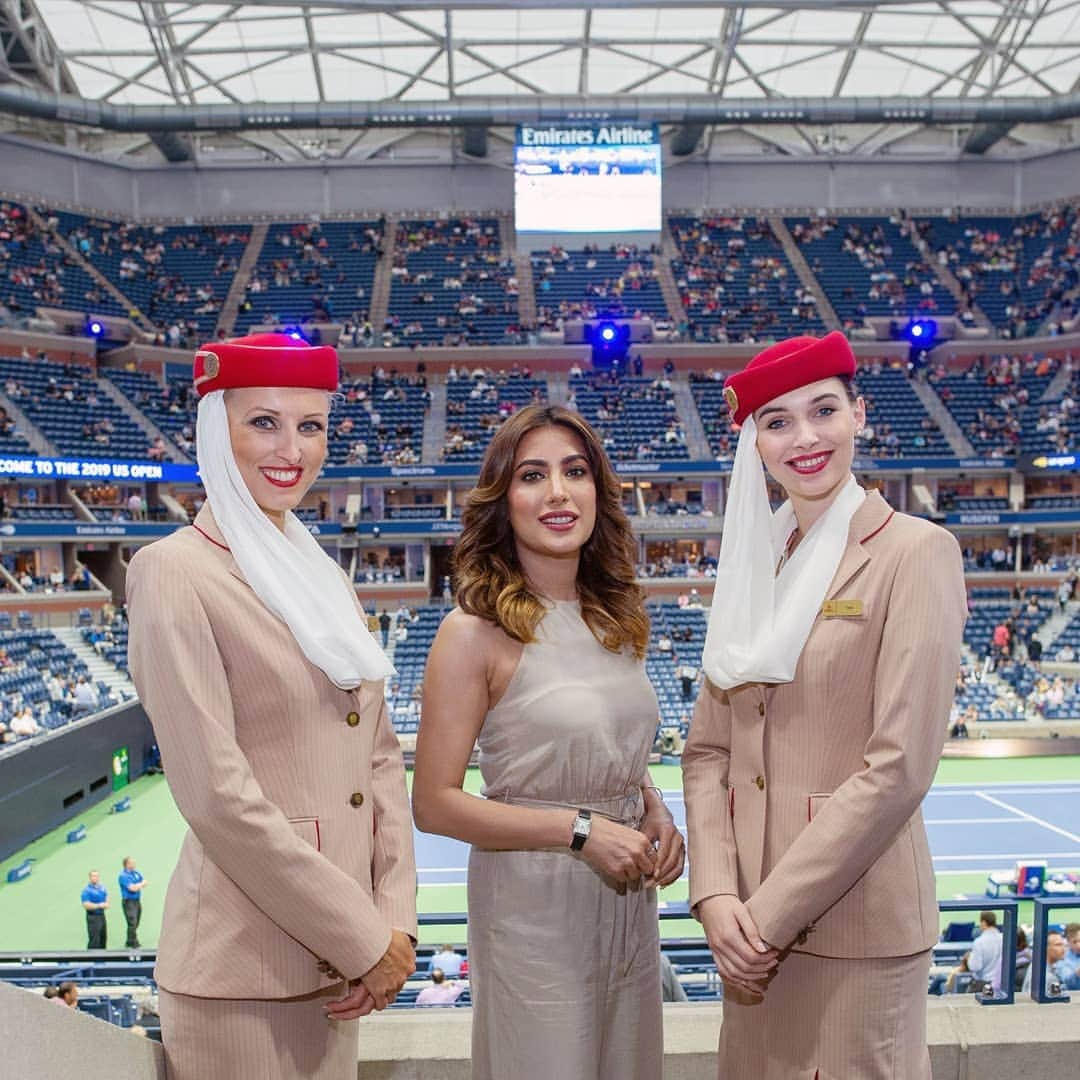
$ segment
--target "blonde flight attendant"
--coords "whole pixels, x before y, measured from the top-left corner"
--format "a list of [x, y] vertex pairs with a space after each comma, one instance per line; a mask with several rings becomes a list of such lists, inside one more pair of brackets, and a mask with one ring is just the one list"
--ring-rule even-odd
[[[469, 863], [469, 960], [473, 1003], [472, 1076], [477, 1080], [657, 1080], [662, 1075], [663, 1041], [656, 887], [677, 879], [683, 867], [683, 841], [648, 773], [647, 764], [658, 721], [657, 703], [643, 666], [649, 622], [635, 578], [633, 542], [616, 477], [594, 432], [578, 415], [560, 407], [527, 406], [499, 429], [485, 455], [477, 487], [469, 494], [455, 556], [458, 607], [443, 621], [428, 661], [413, 797], [418, 827], [459, 838], [473, 845]], [[465, 770], [478, 742], [484, 799], [462, 791]]]
[[[719, 1054], [721, 1076], [776, 1080], [930, 1080], [925, 1001], [930, 949], [939, 934], [934, 878], [920, 807], [939, 759], [958, 666], [966, 603], [961, 556], [954, 537], [933, 524], [894, 511], [878, 493], [861, 489], [851, 472], [855, 434], [864, 421], [864, 404], [853, 390], [854, 356], [843, 334], [796, 338], [768, 348], [727, 381], [726, 397], [740, 431], [703, 663], [708, 680], [697, 704], [683, 760], [691, 871], [690, 905], [704, 928], [726, 988]], [[770, 510], [762, 464], [789, 497], [774, 515]]]
[[192, 525], [138, 552], [128, 571], [131, 671], [160, 746], [170, 789], [190, 828], [168, 889], [156, 967], [166, 1060], [171, 1080], [344, 1080], [357, 1076], [357, 1017], [387, 1007], [414, 968], [415, 882], [411, 825], [401, 753], [385, 709], [382, 680], [393, 669], [367, 629], [349, 581], [292, 512], [321, 470], [326, 455], [329, 400], [338, 383], [335, 351], [270, 333], [204, 346], [195, 359], [198, 461], [208, 500]]

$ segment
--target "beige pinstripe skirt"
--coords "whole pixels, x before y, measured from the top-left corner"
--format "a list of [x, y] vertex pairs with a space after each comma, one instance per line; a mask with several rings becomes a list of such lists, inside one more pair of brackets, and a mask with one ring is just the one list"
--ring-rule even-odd
[[301, 997], [282, 1000], [246, 1000], [202, 998], [159, 991], [159, 1009], [168, 1080], [356, 1080], [358, 1055], [358, 1021], [329, 1021], [322, 1012], [325, 1001], [342, 996], [343, 985]]
[[926, 1000], [930, 953], [894, 958], [835, 959], [791, 952], [783, 961], [761, 1004], [740, 1004], [739, 990], [725, 986], [719, 1053], [719, 1080], [902, 1080], [932, 1080], [926, 1033]]

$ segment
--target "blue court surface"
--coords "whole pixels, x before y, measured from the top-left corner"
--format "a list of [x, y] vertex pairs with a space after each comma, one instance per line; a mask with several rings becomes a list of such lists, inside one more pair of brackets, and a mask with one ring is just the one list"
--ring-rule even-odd
[[[1032, 782], [934, 785], [922, 806], [936, 872], [981, 872], [1011, 869], [1020, 858], [1046, 860], [1051, 870], [1080, 868], [1080, 777], [1076, 783]], [[465, 885], [467, 875], [468, 846], [457, 841], [418, 833], [416, 854], [420, 886]], [[665, 791], [664, 796], [680, 828], [685, 828], [685, 811], [681, 791]]]

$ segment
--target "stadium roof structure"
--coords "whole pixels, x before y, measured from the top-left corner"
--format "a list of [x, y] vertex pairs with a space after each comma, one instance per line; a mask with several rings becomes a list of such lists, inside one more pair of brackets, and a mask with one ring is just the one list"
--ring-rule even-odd
[[813, 0], [745, 3], [525, 0], [381, 3], [368, 0], [221, 2], [154, 2], [143, 0], [0, 0], [0, 127], [109, 157], [150, 161], [319, 160], [445, 162], [463, 156], [508, 163], [515, 124], [561, 118], [651, 121], [660, 124], [672, 162], [749, 155], [1021, 155], [1080, 145], [1080, 0]]

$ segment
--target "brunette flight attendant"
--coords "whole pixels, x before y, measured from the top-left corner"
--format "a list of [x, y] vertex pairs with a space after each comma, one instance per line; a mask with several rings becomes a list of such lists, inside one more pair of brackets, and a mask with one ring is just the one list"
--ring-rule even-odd
[[[472, 1076], [479, 1080], [660, 1080], [663, 1060], [660, 968], [655, 886], [675, 881], [683, 867], [683, 842], [646, 768], [658, 721], [657, 702], [643, 668], [649, 623], [635, 577], [634, 547], [617, 479], [593, 430], [577, 415], [559, 407], [530, 406], [513, 415], [495, 435], [486, 453], [477, 485], [468, 498], [454, 558], [458, 606], [442, 623], [428, 661], [413, 797], [418, 826], [472, 843], [469, 867], [469, 954], [473, 1009]], [[465, 770], [478, 741], [484, 799], [462, 792]]]
[[291, 511], [311, 486], [326, 459], [329, 400], [337, 385], [337, 354], [278, 335], [261, 335], [204, 346], [195, 358], [198, 463], [208, 499], [192, 525], [138, 552], [129, 568], [130, 665], [140, 697], [153, 723], [171, 791], [189, 827], [166, 897], [156, 971], [167, 1065], [172, 1080], [343, 1080], [357, 1075], [357, 1017], [388, 1005], [414, 967], [415, 885], [411, 824], [401, 754], [383, 702], [383, 679], [393, 669], [368, 631], [349, 581]]
[[[726, 382], [726, 397], [740, 432], [703, 663], [708, 680], [698, 702], [683, 760], [693, 912], [701, 920], [725, 984], [720, 1047], [720, 1076], [775, 1080], [929, 1080], [925, 999], [930, 948], [939, 935], [934, 878], [920, 807], [939, 760], [956, 677], [966, 606], [961, 556], [955, 538], [934, 524], [895, 512], [879, 494], [861, 489], [851, 472], [856, 433], [864, 421], [864, 402], [853, 392], [854, 355], [842, 334], [796, 338], [768, 348]], [[774, 515], [770, 510], [762, 463], [789, 498]]]

